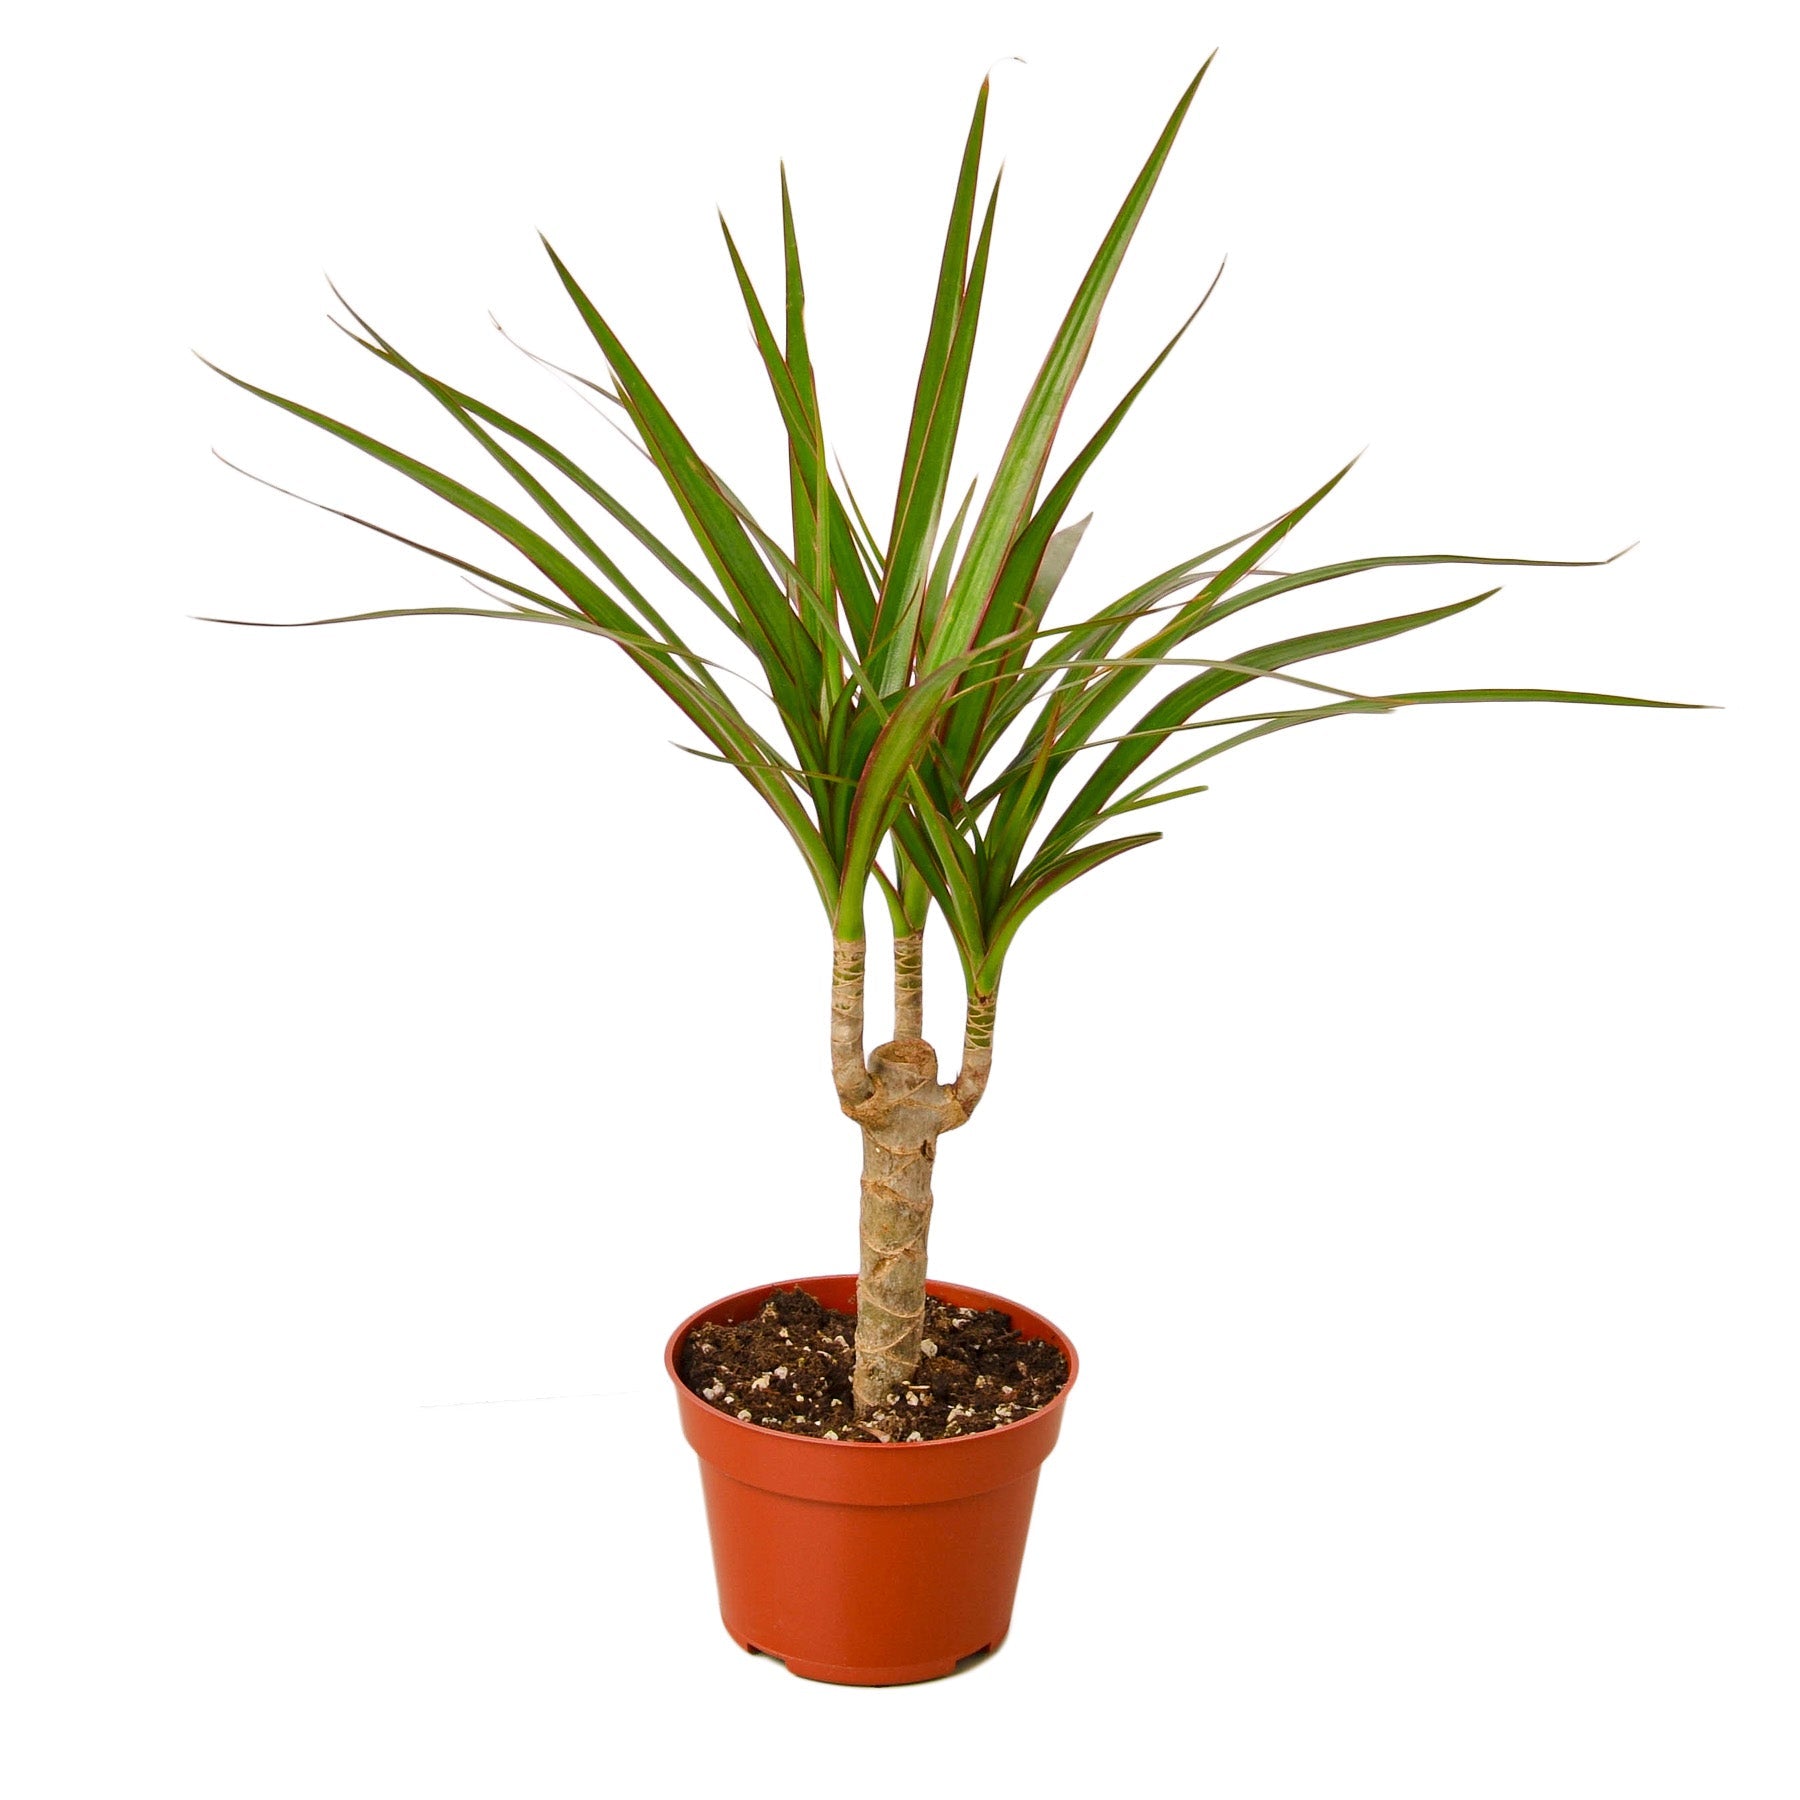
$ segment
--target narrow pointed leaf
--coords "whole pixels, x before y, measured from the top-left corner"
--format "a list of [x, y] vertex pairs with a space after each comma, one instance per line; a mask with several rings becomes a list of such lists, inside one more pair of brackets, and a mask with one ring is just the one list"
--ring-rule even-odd
[[1212, 600], [1204, 608], [1207, 627], [1249, 606], [1282, 594], [1364, 572], [1395, 567], [1461, 565], [1553, 568], [1581, 568], [1607, 566], [1626, 553], [1622, 551], [1608, 558], [1577, 560], [1480, 556], [1457, 554], [1388, 555], [1368, 557], [1285, 574], [1263, 584]]
[[959, 668], [951, 665], [909, 689], [895, 705], [867, 757], [852, 806], [843, 869], [837, 936], [860, 937], [862, 888], [906, 785], [906, 778], [935, 723]]
[[[1077, 527], [1059, 566], [1053, 560], [1055, 544], [1065, 539], [1059, 525], [1083, 478], [1115, 434], [1127, 412], [1172, 353], [1215, 290], [1223, 272], [1223, 263], [1194, 309], [1065, 470], [1008, 553], [992, 600], [977, 629], [978, 642], [1019, 627], [1034, 628], [1041, 621], [1081, 531]], [[947, 736], [950, 758], [970, 779], [1013, 715], [1007, 706], [1009, 684], [995, 684], [979, 708], [963, 706], [952, 719]], [[1026, 652], [1022, 646], [1002, 660], [1001, 669], [1016, 670], [1024, 663]]]
[[[938, 400], [956, 322], [962, 303], [989, 88], [985, 79], [980, 86], [959, 169], [909, 427], [894, 510], [893, 533], [896, 539], [911, 511], [927, 437]], [[894, 559], [890, 540], [889, 564]]]
[[[1175, 611], [1172, 617], [1139, 645], [1133, 658], [1091, 676], [1072, 669], [1063, 676], [1063, 684], [1080, 686], [1081, 694], [1063, 726], [1058, 751], [1072, 754], [1096, 733], [1104, 721], [1176, 646], [1204, 625], [1210, 605], [1304, 520], [1345, 477], [1357, 459], [1353, 459], [1310, 495], [1253, 536], [1254, 540]], [[1011, 817], [1017, 803], [1002, 799], [995, 825], [1018, 835], [1028, 834], [1035, 820], [1035, 806], [1029, 818]], [[1115, 641], [1127, 626], [1098, 633], [1101, 642]], [[1035, 748], [1035, 732], [1027, 749]], [[1042, 806], [1043, 789], [1036, 804]]]
[[785, 711], [798, 718], [810, 715], [809, 695], [817, 689], [817, 655], [701, 459], [613, 331], [547, 240], [544, 246], [559, 277], [618, 382], [650, 454], [722, 584]]
[[1416, 705], [1507, 702], [1528, 703], [1552, 703], [1617, 706], [1671, 710], [1714, 710], [1708, 703], [1684, 703], [1585, 691], [1531, 688], [1468, 689], [1400, 693], [1384, 697], [1389, 705], [1396, 707]]
[[994, 922], [977, 983], [983, 991], [991, 992], [998, 985], [1006, 955], [1023, 921], [1045, 900], [1081, 876], [1132, 849], [1160, 840], [1162, 833], [1147, 833], [1109, 841], [1079, 849], [1052, 861], [1014, 891]]
[[918, 804], [901, 810], [896, 816], [894, 832], [942, 912], [952, 934], [967, 979], [972, 985], [987, 948], [976, 883], [965, 846], [917, 783], [916, 772], [911, 790]]
[[335, 419], [251, 383], [207, 361], [206, 365], [236, 386], [344, 441], [447, 501], [503, 538], [553, 581], [589, 618], [612, 629], [628, 631], [635, 625], [623, 608], [590, 576], [537, 531], [474, 490], [414, 458]]
[[925, 436], [886, 563], [876, 616], [872, 660], [884, 694], [896, 691], [907, 679], [916, 655], [933, 539], [938, 527], [956, 446], [988, 267], [999, 188], [998, 179], [991, 190]]
[[933, 629], [951, 578], [957, 549], [978, 482], [978, 478], [972, 480], [938, 547], [927, 586], [921, 616], [921, 630], [927, 634]]
[[[680, 638], [610, 556], [535, 476], [488, 434], [474, 412], [446, 385], [417, 367], [357, 314], [340, 293], [338, 297], [374, 343], [356, 340], [390, 366], [402, 372], [432, 395], [516, 482], [560, 531], [599, 571], [663, 640], [686, 650]], [[544, 440], [495, 414], [499, 428], [530, 447], [592, 494], [599, 488]]]
[[214, 455], [225, 466], [272, 491], [399, 543], [458, 569], [468, 575], [479, 577], [542, 608], [570, 617], [585, 617], [578, 610], [480, 566], [351, 513], [286, 488], [239, 465], [215, 451]]
[[854, 540], [865, 569], [879, 583], [883, 569], [882, 553], [876, 542], [874, 533], [854, 493], [841, 460], [834, 456], [844, 496], [856, 525]]
[[1233, 659], [1238, 669], [1209, 671], [1187, 680], [1150, 708], [1136, 726], [1131, 740], [1115, 744], [1054, 825], [1039, 856], [1056, 853], [1078, 839], [1127, 778], [1153, 753], [1169, 727], [1179, 726], [1212, 701], [1256, 678], [1242, 669], [1273, 672], [1291, 664], [1401, 635], [1461, 614], [1490, 597], [1497, 589], [1437, 608], [1307, 634], [1258, 647]]
[[[719, 747], [755, 762], [758, 740], [736, 709], [716, 690], [704, 687], [678, 667], [672, 649], [645, 650], [626, 640], [643, 636], [635, 621], [579, 566], [529, 526], [459, 482], [384, 443], [315, 410], [261, 388], [208, 362], [208, 366], [238, 387], [314, 425], [389, 466], [487, 526], [533, 563], [595, 623], [620, 640], [622, 648]], [[750, 769], [746, 776], [776, 812], [802, 852], [828, 912], [835, 911], [838, 900], [836, 870], [817, 829], [777, 771]]]
[[1101, 310], [1209, 62], [1209, 58], [1182, 96], [1094, 258], [1028, 396], [971, 535], [969, 549], [949, 595], [935, 635], [924, 651], [921, 668], [934, 670], [969, 644], [990, 600], [1008, 551], [1031, 513], [1061, 417], [1091, 348]]
[[[948, 760], [968, 778], [981, 763], [988, 741], [987, 723], [1004, 699], [1010, 684], [1004, 677], [1022, 663], [1028, 651], [1028, 642], [1019, 641], [977, 664], [970, 684], [991, 671], [997, 678], [987, 683], [982, 693], [965, 696], [953, 710], [944, 733]], [[1035, 562], [1031, 589], [1013, 610], [1008, 631], [1013, 638], [1034, 633], [1042, 621], [1091, 521], [1091, 514], [1053, 535]]]
[[[819, 453], [824, 437], [817, 416], [817, 399], [808, 365], [804, 382], [799, 378], [788, 361], [797, 338], [804, 356], [803, 328], [799, 322], [804, 300], [803, 288], [796, 293], [797, 262], [791, 260], [787, 318], [789, 353], [783, 355], [728, 226], [721, 215], [721, 228], [752, 329], [752, 334], [780, 410], [789, 445], [790, 500], [793, 519], [793, 562], [803, 570], [816, 567], [817, 489], [828, 468]], [[832, 505], [827, 514], [832, 567], [854, 638], [866, 652], [875, 603], [861, 554], [840, 506]], [[783, 177], [784, 215], [791, 229]]]

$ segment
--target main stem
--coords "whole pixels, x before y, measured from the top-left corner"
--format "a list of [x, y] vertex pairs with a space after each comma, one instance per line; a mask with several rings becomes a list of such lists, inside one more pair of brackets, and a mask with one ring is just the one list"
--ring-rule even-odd
[[962, 1070], [953, 1084], [939, 1084], [936, 1051], [918, 1035], [921, 1017], [921, 933], [896, 940], [896, 1037], [863, 1056], [865, 948], [860, 940], [835, 940], [831, 1035], [833, 1073], [841, 1107], [862, 1128], [863, 1146], [859, 1284], [853, 1384], [856, 1417], [867, 1420], [891, 1410], [919, 1365], [925, 1304], [926, 1255], [937, 1139], [967, 1121], [985, 1089], [991, 1058], [995, 995], [970, 996]]

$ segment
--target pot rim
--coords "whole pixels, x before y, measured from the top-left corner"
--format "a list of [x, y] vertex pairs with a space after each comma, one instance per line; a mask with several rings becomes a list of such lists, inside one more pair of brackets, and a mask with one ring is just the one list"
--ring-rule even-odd
[[[740, 1419], [711, 1407], [690, 1389], [681, 1376], [675, 1359], [683, 1341], [694, 1326], [736, 1302], [754, 1300], [759, 1304], [778, 1288], [797, 1287], [810, 1290], [811, 1284], [851, 1282], [853, 1288], [858, 1276], [830, 1274], [760, 1283], [718, 1299], [694, 1311], [676, 1327], [666, 1344], [662, 1363], [684, 1406], [691, 1403], [708, 1418], [728, 1427], [808, 1451], [815, 1447], [822, 1452], [858, 1452], [868, 1455], [951, 1451], [1049, 1421], [1060, 1409], [1079, 1376], [1079, 1362], [1073, 1343], [1062, 1329], [1033, 1308], [969, 1285], [927, 1277], [926, 1292], [933, 1297], [967, 1296], [1010, 1314], [1026, 1313], [1050, 1335], [1067, 1360], [1070, 1373], [1052, 1399], [1033, 1412], [982, 1431], [914, 1443], [903, 1440], [891, 1443], [839, 1440], [787, 1432]], [[971, 1298], [954, 1298], [950, 1304], [971, 1305]]]

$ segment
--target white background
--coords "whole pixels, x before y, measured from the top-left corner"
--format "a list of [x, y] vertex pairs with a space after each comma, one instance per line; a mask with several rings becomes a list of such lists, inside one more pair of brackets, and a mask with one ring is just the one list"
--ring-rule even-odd
[[[1792, 989], [1793, 364], [1782, 119], [1794, 46], [1740, 6], [1135, 5], [421, 7], [328, 1], [305, 8], [99, 7], [15, 27], [10, 81], [5, 779], [8, 1190], [4, 1267], [6, 1786], [16, 1796], [429, 1796], [959, 1789], [1275, 1796], [1791, 1796], [1798, 1790]], [[966, 110], [997, 58], [990, 149], [1009, 163], [968, 442], [991, 461], [1078, 275], [1176, 94], [1214, 44], [1223, 48], [1132, 252], [1069, 424], [1078, 443], [1231, 254], [1220, 293], [1090, 480], [1096, 519], [1065, 592], [1090, 603], [1288, 506], [1368, 444], [1293, 556], [1445, 549], [1627, 559], [1605, 570], [1516, 574], [1476, 613], [1316, 671], [1374, 687], [1550, 683], [1718, 703], [1711, 713], [1460, 707], [1294, 732], [1215, 764], [1214, 791], [1160, 814], [1168, 840], [1085, 882], [1028, 925], [1009, 968], [991, 1097], [941, 1159], [933, 1269], [1040, 1306], [1084, 1353], [1004, 1652], [951, 1683], [886, 1694], [802, 1686], [719, 1631], [694, 1472], [657, 1359], [673, 1322], [717, 1293], [852, 1263], [856, 1145], [825, 1077], [826, 930], [799, 862], [740, 782], [665, 747], [683, 722], [602, 643], [449, 619], [283, 634], [192, 623], [458, 600], [454, 572], [240, 480], [207, 454], [466, 550], [480, 537], [389, 473], [209, 376], [188, 347], [475, 475], [480, 456], [427, 401], [330, 330], [322, 268], [412, 357], [539, 424], [635, 497], [633, 458], [588, 410], [489, 329], [595, 367], [532, 233], [549, 232], [712, 459], [751, 500], [782, 510], [775, 431], [711, 212], [724, 205], [760, 279], [776, 280], [776, 158], [796, 193], [828, 427], [865, 502], [886, 512]], [[1224, 647], [1466, 595], [1486, 584], [1450, 569], [1282, 599]], [[934, 941], [930, 1029], [955, 1037], [949, 947]]]

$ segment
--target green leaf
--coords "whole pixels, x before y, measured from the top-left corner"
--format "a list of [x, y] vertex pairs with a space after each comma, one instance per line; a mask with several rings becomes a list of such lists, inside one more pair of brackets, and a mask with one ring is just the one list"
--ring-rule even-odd
[[[1287, 729], [1329, 718], [1354, 715], [1380, 715], [1394, 710], [1389, 703], [1370, 701], [1348, 701], [1337, 705], [1299, 710], [1266, 718], [1246, 730], [1185, 759], [1130, 791], [1123, 800], [1095, 815], [1095, 823], [1114, 815], [1176, 797], [1174, 793], [1148, 798], [1166, 782], [1235, 747]], [[1206, 723], [1223, 724], [1227, 721], [1191, 721], [1175, 729], [1185, 732]], [[1146, 734], [1164, 743], [1172, 732]], [[1189, 788], [1180, 793], [1205, 790]]]
[[384, 609], [303, 620], [251, 620], [208, 615], [193, 615], [198, 621], [261, 629], [307, 629], [322, 626], [407, 617], [458, 616], [484, 617], [515, 622], [532, 622], [580, 630], [615, 642], [641, 646], [643, 641], [610, 631], [582, 618], [539, 612], [520, 607], [505, 610], [441, 605]]
[[[635, 622], [592, 578], [532, 528], [456, 480], [354, 428], [236, 376], [201, 358], [204, 363], [236, 386], [352, 445], [446, 500], [506, 540], [563, 591], [588, 618], [612, 634], [631, 657], [717, 746], [755, 764], [761, 742], [729, 701], [689, 676], [678, 666], [671, 648], [642, 649], [625, 640], [642, 636]], [[837, 873], [820, 834], [775, 768], [749, 768], [745, 772], [766, 802], [772, 806], [801, 850], [828, 912], [837, 910]]]
[[646, 447], [722, 585], [766, 673], [803, 761], [816, 754], [817, 724], [814, 708], [819, 676], [818, 655], [707, 468], [628, 353], [547, 240], [543, 240], [552, 265], [611, 368]]
[[1204, 625], [1211, 625], [1247, 607], [1279, 595], [1359, 573], [1395, 567], [1461, 565], [1561, 568], [1605, 567], [1627, 553], [1623, 550], [1603, 559], [1574, 560], [1480, 556], [1453, 554], [1386, 555], [1362, 558], [1284, 575], [1267, 583], [1230, 595], [1223, 594], [1204, 606]]
[[1212, 701], [1256, 678], [1249, 670], [1271, 673], [1298, 661], [1311, 659], [1411, 632], [1465, 612], [1499, 590], [1491, 589], [1468, 599], [1423, 611], [1309, 633], [1252, 649], [1233, 659], [1236, 668], [1211, 670], [1181, 683], [1143, 715], [1128, 739], [1115, 744], [1053, 826], [1038, 858], [1058, 855], [1092, 828], [1096, 816], [1131, 772], [1142, 765], [1175, 726], [1179, 726]]
[[978, 481], [974, 478], [938, 547], [926, 590], [921, 616], [921, 630], [928, 634], [932, 630], [948, 588], [957, 548]]
[[774, 766], [796, 786], [808, 787], [816, 781], [841, 782], [844, 779], [818, 771], [800, 769], [779, 761], [769, 764], [758, 762], [747, 763], [745, 759], [711, 751], [706, 751], [671, 740], [672, 747], [695, 758], [738, 768], [749, 767], [756, 768]]
[[866, 572], [877, 582], [881, 579], [884, 565], [882, 555], [868, 521], [854, 494], [841, 460], [834, 456], [844, 496], [856, 525], [853, 540], [860, 560]]
[[539, 607], [572, 618], [586, 617], [577, 610], [480, 566], [343, 510], [290, 490], [235, 463], [215, 450], [212, 454], [226, 467], [250, 480], [275, 492], [413, 549], [530, 601]]
[[1507, 702], [1598, 705], [1675, 710], [1714, 710], [1710, 703], [1682, 703], [1594, 692], [1538, 688], [1471, 689], [1410, 692], [1384, 696], [1385, 703], [1394, 707], [1417, 705]]
[[[788, 585], [801, 612], [817, 636], [817, 641], [832, 648], [860, 685], [863, 698], [873, 705], [881, 718], [886, 718], [887, 706], [874, 698], [875, 687], [853, 644], [840, 632], [834, 611], [819, 591], [820, 570], [802, 571], [715, 474], [715, 486], [762, 554]], [[826, 706], [834, 705], [839, 693], [827, 683]]]
[[964, 147], [940, 265], [927, 337], [901, 467], [887, 564], [894, 562], [894, 547], [914, 512], [927, 438], [936, 414], [952, 340], [963, 304], [969, 245], [990, 83], [983, 79]]
[[[988, 745], [1023, 713], [1050, 679], [1060, 676], [1060, 685], [1081, 685], [1086, 678], [1068, 666], [1071, 661], [1105, 655], [1137, 621], [1165, 609], [1162, 603], [1194, 581], [1209, 579], [1202, 565], [1268, 529], [1264, 526], [1202, 552], [1166, 570], [1106, 606], [1092, 618], [1036, 635], [1057, 638], [1060, 648], [1046, 650], [1041, 658], [1027, 665], [1005, 693], [985, 734]], [[1032, 743], [1023, 754], [1028, 757], [1035, 748], [1035, 730]]]
[[[432, 379], [457, 406], [510, 437], [551, 466], [613, 517], [663, 568], [700, 601], [733, 635], [742, 639], [744, 634], [731, 610], [696, 573], [620, 501], [552, 443], [483, 402], [434, 377]], [[648, 605], [639, 598], [634, 604]]]
[[[1005, 631], [1034, 630], [1042, 619], [1087, 521], [1067, 532], [1058, 528], [1083, 478], [1115, 434], [1135, 401], [1167, 360], [1216, 289], [1224, 267], [1223, 263], [1194, 309], [1065, 470], [1008, 553], [993, 598], [978, 627], [977, 640], [985, 642]], [[971, 777], [1003, 728], [1006, 686], [995, 684], [979, 707], [961, 706], [951, 720], [946, 738], [952, 763]], [[1010, 671], [1022, 665], [1027, 651], [1023, 644], [1001, 661], [1000, 668]]]
[[785, 357], [804, 410], [809, 414], [817, 411], [817, 395], [804, 321], [805, 293], [790, 193], [783, 163], [779, 170], [782, 213], [784, 261]]
[[[1091, 514], [1054, 535], [1035, 562], [1031, 590], [1013, 611], [1009, 628], [1010, 647], [995, 647], [993, 655], [978, 663], [968, 687], [976, 686], [990, 670], [996, 678], [985, 682], [981, 693], [966, 693], [953, 709], [944, 734], [948, 761], [967, 781], [993, 743], [986, 724], [1006, 695], [1009, 676], [1028, 653], [1030, 637], [1035, 634], [1069, 566], [1091, 519]], [[993, 639], [984, 635], [984, 641], [993, 647]]]
[[201, 358], [202, 362], [236, 386], [342, 440], [429, 490], [499, 535], [561, 589], [587, 617], [616, 631], [633, 631], [635, 622], [601, 585], [539, 533], [474, 490], [414, 458], [335, 419], [255, 385]]
[[913, 771], [908, 784], [916, 803], [897, 812], [893, 829], [913, 865], [940, 908], [951, 932], [968, 983], [972, 988], [988, 944], [977, 891], [977, 874], [967, 845], [955, 833]]
[[[1202, 786], [1155, 793], [1165, 783], [1232, 748], [1290, 728], [1328, 718], [1356, 715], [1387, 714], [1410, 705], [1512, 702], [1624, 706], [1661, 709], [1706, 709], [1695, 705], [1580, 691], [1549, 689], [1461, 689], [1390, 695], [1365, 702], [1354, 702], [1270, 716], [1259, 723], [1168, 768], [1095, 816], [1096, 822], [1206, 789]], [[1192, 721], [1178, 729], [1182, 731], [1241, 722], [1237, 720]], [[1158, 733], [1159, 742], [1170, 734]]]
[[896, 938], [904, 936], [916, 928], [911, 923], [907, 915], [900, 888], [878, 861], [873, 865], [872, 872], [887, 904], [891, 928]]
[[919, 751], [935, 724], [961, 665], [952, 664], [908, 689], [894, 707], [867, 757], [851, 808], [847, 845], [843, 861], [839, 907], [834, 933], [839, 938], [859, 938], [862, 934], [862, 893], [881, 842], [889, 830]]
[[1031, 513], [1061, 417], [1090, 350], [1104, 303], [1199, 85], [1211, 63], [1210, 57], [1184, 92], [1101, 245], [1069, 309], [1025, 403], [972, 532], [969, 547], [931, 641], [925, 647], [920, 667], [926, 671], [938, 668], [972, 642], [1013, 541]]
[[[1174, 616], [1124, 658], [1088, 677], [1077, 673], [1080, 658], [1048, 653], [1042, 661], [1050, 666], [1064, 665], [1063, 686], [1076, 685], [1081, 691], [1060, 734], [1056, 771], [1093, 736], [1100, 725], [1183, 640], [1202, 627], [1213, 599], [1249, 571], [1332, 491], [1354, 464], [1354, 458], [1312, 494], [1253, 535], [1255, 540], [1222, 570], [1207, 578], [1197, 594], [1174, 610]], [[1014, 794], [1003, 795], [996, 812], [995, 828], [1020, 841], [1031, 832], [1049, 791], [1046, 786], [1038, 788], [1029, 804]], [[1128, 626], [1123, 619], [1115, 626], [1110, 623], [1096, 635], [1110, 645]], [[1036, 730], [1014, 765], [1015, 769], [1035, 750]], [[1012, 782], [1011, 768], [999, 780], [1002, 788]], [[1026, 674], [1042, 681], [1035, 668]]]
[[1210, 791], [1207, 784], [1197, 784], [1144, 798], [1132, 798], [1116, 803], [1107, 809], [1098, 817], [1105, 819], [1192, 795]]
[[[804, 338], [804, 300], [784, 171], [782, 191], [788, 277], [786, 320], [788, 348], [785, 354], [778, 344], [723, 214], [719, 222], [752, 328], [752, 334], [780, 410], [789, 445], [790, 496], [794, 528], [794, 564], [803, 569], [814, 569], [817, 561], [816, 520], [819, 512], [818, 487], [829, 478], [821, 453], [824, 441]], [[832, 569], [854, 640], [866, 655], [875, 601], [861, 557], [841, 505], [833, 504], [827, 512]], [[803, 375], [790, 362], [797, 353]], [[829, 595], [833, 584], [826, 584], [818, 591]]]
[[[1000, 906], [1005, 892], [1012, 882], [1024, 849], [1024, 833], [995, 829], [986, 838], [986, 867], [983, 892], [984, 907], [991, 914]], [[1050, 753], [1055, 737], [1058, 699], [1053, 697], [1047, 709], [1045, 725], [1037, 750], [1017, 784], [1023, 811], [1027, 812], [1047, 777]]]
[[1161, 833], [1148, 833], [1104, 842], [1083, 848], [1048, 862], [1019, 887], [1015, 888], [993, 923], [987, 951], [975, 984], [981, 992], [993, 992], [998, 985], [1006, 955], [1024, 919], [1049, 897], [1083, 875], [1129, 850], [1161, 840]]
[[[446, 385], [414, 365], [364, 319], [334, 286], [333, 292], [373, 342], [347, 333], [359, 346], [406, 375], [438, 401], [530, 497], [571, 543], [588, 559], [662, 639], [685, 650], [679, 637], [612, 559], [538, 479], [488, 434], [469, 405]], [[541, 455], [593, 496], [600, 497], [602, 491], [570, 460], [534, 434], [493, 412], [497, 427]], [[702, 596], [711, 598], [702, 586]]]
[[898, 518], [877, 607], [872, 659], [883, 693], [892, 693], [905, 684], [915, 659], [931, 554], [954, 455], [988, 267], [999, 187], [997, 179], [990, 195], [912, 487], [905, 496], [905, 510]]

